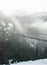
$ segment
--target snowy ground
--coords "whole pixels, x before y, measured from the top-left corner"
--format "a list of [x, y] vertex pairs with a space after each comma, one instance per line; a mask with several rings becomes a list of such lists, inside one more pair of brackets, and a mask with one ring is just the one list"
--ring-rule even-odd
[[22, 62], [11, 64], [9, 65], [47, 65], [47, 59], [42, 59], [33, 61]]

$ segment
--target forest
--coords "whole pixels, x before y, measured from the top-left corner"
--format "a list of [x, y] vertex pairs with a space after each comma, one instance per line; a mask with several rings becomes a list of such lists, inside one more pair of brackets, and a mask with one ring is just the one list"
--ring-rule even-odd
[[[3, 15], [5, 14], [0, 14], [0, 64], [7, 64], [10, 62], [8, 61], [12, 59], [11, 63], [13, 63], [17, 61], [18, 62], [22, 61], [33, 60], [33, 61], [37, 59], [40, 59], [47, 58], [47, 34], [46, 34], [47, 32], [44, 27], [44, 30], [39, 28], [40, 27], [37, 27], [38, 24], [43, 24], [43, 26], [46, 22], [47, 24], [46, 20], [47, 22], [47, 16], [43, 16], [45, 15], [41, 16], [41, 14], [39, 17], [38, 14], [35, 18], [34, 14], [32, 17], [32, 15], [27, 17], [28, 16], [21, 16], [23, 17], [19, 16], [10, 16], [12, 17], [8, 16]], [[40, 19], [42, 23], [39, 23]], [[36, 21], [38, 22], [34, 22], [35, 21]], [[37, 25], [35, 24], [37, 23]]]

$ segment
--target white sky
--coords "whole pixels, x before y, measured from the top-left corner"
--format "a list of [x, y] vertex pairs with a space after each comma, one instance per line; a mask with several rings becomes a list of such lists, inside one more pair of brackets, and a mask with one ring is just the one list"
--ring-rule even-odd
[[32, 13], [38, 12], [47, 11], [47, 0], [0, 0], [0, 10], [2, 10], [5, 14], [10, 15], [8, 14], [12, 14], [12, 12], [21, 12], [25, 13], [26, 11], [27, 14]]

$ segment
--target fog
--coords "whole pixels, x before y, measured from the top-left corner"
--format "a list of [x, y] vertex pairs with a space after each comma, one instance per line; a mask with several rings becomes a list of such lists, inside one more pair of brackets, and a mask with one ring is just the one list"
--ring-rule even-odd
[[[19, 27], [20, 30], [23, 28], [24, 31], [22, 32], [27, 33], [30, 31], [26, 30], [29, 28], [31, 32], [33, 27], [33, 29], [36, 28], [36, 30], [38, 30], [41, 34], [45, 33], [43, 34], [47, 33], [47, 19], [46, 21], [47, 15], [46, 16], [47, 12], [46, 11], [44, 15], [44, 11], [43, 13], [40, 13], [36, 14], [36, 13], [32, 15], [29, 15], [25, 16], [27, 15], [23, 16], [18, 16], [16, 17], [15, 15], [15, 19], [18, 21], [14, 23]], [[37, 32], [37, 33], [38, 33], [39, 32]]]
[[0, 21], [1, 19], [0, 24], [0, 32], [1, 30], [3, 34], [3, 31], [7, 33], [12, 32], [10, 33], [20, 34], [24, 35], [31, 36], [43, 39], [47, 39], [47, 12], [43, 13], [45, 12], [41, 13], [43, 12], [39, 13], [37, 13], [30, 15], [26, 15], [22, 16], [20, 15], [16, 15], [6, 16], [2, 11], [0, 15]]

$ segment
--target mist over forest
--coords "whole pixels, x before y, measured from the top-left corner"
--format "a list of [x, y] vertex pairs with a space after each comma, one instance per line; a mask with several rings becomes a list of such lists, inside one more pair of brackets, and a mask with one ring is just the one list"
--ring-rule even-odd
[[[30, 15], [19, 16], [17, 15], [6, 16], [4, 13], [0, 12], [0, 53], [1, 51], [0, 56], [0, 63], [6, 63], [4, 62], [8, 63], [7, 59], [8, 60], [9, 59], [13, 59], [15, 61], [22, 61], [33, 60], [43, 58], [47, 58], [47, 12], [43, 13], [45, 12], [41, 13], [43, 12], [39, 13], [38, 13]], [[4, 59], [5, 57], [5, 61]]]

